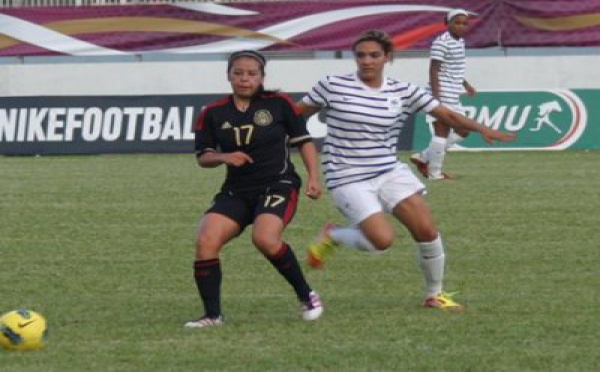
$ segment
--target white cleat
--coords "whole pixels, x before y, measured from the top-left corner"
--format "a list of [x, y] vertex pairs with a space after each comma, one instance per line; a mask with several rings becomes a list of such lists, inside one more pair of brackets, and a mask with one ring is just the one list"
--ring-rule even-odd
[[304, 320], [308, 321], [312, 321], [317, 319], [321, 316], [323, 312], [323, 308], [322, 303], [319, 296], [317, 292], [311, 291], [309, 295], [309, 300], [305, 302], [301, 302], [302, 310], [302, 316]]
[[224, 324], [224, 321], [222, 316], [216, 317], [218, 318], [203, 317], [195, 320], [189, 321], [184, 324], [184, 328], [194, 329], [199, 328], [204, 328], [209, 327], [220, 326]]

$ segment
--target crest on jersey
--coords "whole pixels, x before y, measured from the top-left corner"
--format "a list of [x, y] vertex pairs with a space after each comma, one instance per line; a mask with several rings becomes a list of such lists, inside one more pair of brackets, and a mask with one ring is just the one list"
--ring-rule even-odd
[[270, 125], [273, 121], [273, 117], [269, 111], [265, 109], [261, 110], [259, 110], [255, 112], [253, 121], [255, 125], [262, 126], [266, 126]]
[[398, 113], [402, 111], [402, 101], [400, 97], [399, 97], [393, 96], [395, 97], [388, 97], [387, 102], [388, 108], [390, 111]]

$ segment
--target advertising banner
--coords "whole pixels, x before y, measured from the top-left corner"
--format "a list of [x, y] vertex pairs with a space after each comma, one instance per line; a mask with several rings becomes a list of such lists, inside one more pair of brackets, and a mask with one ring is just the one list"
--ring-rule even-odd
[[456, 7], [462, 7], [492, 22], [481, 22], [473, 28], [470, 39], [478, 47], [496, 45], [497, 22], [490, 13], [494, 10], [494, 1], [443, 0], [409, 1], [371, 0], [361, 1], [347, 1], [253, 2], [234, 4], [217, 4], [210, 2], [180, 2], [169, 4], [86, 7], [30, 8], [0, 9], [0, 56], [67, 55], [79, 56], [114, 55], [132, 55], [148, 53], [226, 53], [243, 49], [257, 49], [277, 51], [349, 50], [354, 39], [363, 31], [375, 28], [384, 30], [392, 36], [398, 49], [412, 48], [426, 49], [435, 35], [445, 29], [444, 18], [447, 12]]
[[[197, 115], [203, 106], [223, 96], [222, 94], [194, 95], [124, 96], [97, 96], [11, 97], [0, 98], [0, 155], [134, 153], [193, 153], [193, 128]], [[481, 92], [474, 97], [462, 99], [466, 115], [487, 126], [506, 131], [517, 133], [517, 140], [511, 143], [486, 144], [477, 133], [470, 136], [456, 149], [465, 150], [537, 150], [600, 149], [600, 109], [595, 103], [600, 101], [600, 90], [550, 90], [546, 91], [499, 91]], [[421, 113], [407, 122], [401, 134], [398, 145], [398, 151], [420, 150], [426, 147], [431, 137], [430, 118]], [[308, 120], [307, 127], [319, 145], [326, 134], [326, 126], [318, 114]], [[299, 99], [303, 93], [290, 93], [293, 100]]]
[[501, 45], [515, 47], [558, 46], [562, 47], [569, 46], [576, 46], [580, 47], [600, 45], [600, 1], [594, 0], [560, 1], [552, 0], [503, 0], [502, 5], [498, 7], [496, 15], [501, 19], [502, 25], [499, 29]]
[[[472, 150], [553, 150], [576, 149], [600, 149], [600, 108], [597, 104], [600, 99], [600, 90], [549, 90], [545, 91], [497, 91], [481, 92], [473, 97], [463, 97], [462, 102], [467, 116], [486, 126], [517, 134], [516, 141], [509, 143], [496, 143], [490, 146], [477, 134], [470, 135], [455, 149]], [[426, 147], [431, 137], [431, 117], [424, 115], [418, 115], [415, 122], [414, 149], [420, 150]]]
[[122, 56], [147, 54], [227, 53], [242, 49], [257, 49], [271, 51], [348, 51], [356, 37], [365, 30], [377, 28], [390, 33], [396, 49], [427, 50], [435, 36], [446, 29], [444, 18], [448, 11], [455, 8], [463, 8], [472, 14], [471, 27], [466, 41], [469, 48], [540, 46], [600, 46], [599, 0], [556, 1], [551, 0], [347, 0], [341, 1], [250, 2], [223, 4], [211, 2], [176, 2], [165, 4], [111, 6], [10, 8], [0, 10], [0, 56], [47, 56], [60, 55], [83, 56]]
[[203, 105], [215, 99], [217, 95], [178, 95], [170, 96], [32, 97], [9, 97], [0, 99], [0, 153], [11, 155], [53, 154], [137, 153], [150, 152], [193, 152], [193, 125], [198, 112]]
[[[0, 98], [0, 155], [48, 155], [71, 154], [134, 153], [194, 153], [194, 128], [195, 120], [202, 107], [217, 99], [223, 98], [224, 94], [201, 94], [195, 95], [125, 96], [91, 96], [79, 97], [65, 96], [43, 97], [8, 97]], [[319, 148], [326, 133], [326, 127], [319, 115], [315, 115], [307, 121], [308, 128]], [[412, 143], [412, 122], [408, 122], [404, 129], [406, 135], [402, 136], [398, 144], [399, 150], [410, 150]], [[300, 99], [304, 93], [289, 93], [290, 97], [294, 100]]]

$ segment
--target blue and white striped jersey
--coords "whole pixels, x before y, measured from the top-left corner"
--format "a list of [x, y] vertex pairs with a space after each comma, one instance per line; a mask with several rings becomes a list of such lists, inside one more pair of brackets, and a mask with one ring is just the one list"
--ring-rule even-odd
[[464, 91], [463, 84], [465, 77], [466, 66], [465, 43], [464, 39], [456, 39], [447, 31], [437, 37], [432, 44], [430, 51], [430, 59], [440, 61], [441, 65], [439, 74], [440, 94], [439, 99], [444, 103], [451, 105], [460, 105], [459, 96]]
[[324, 174], [327, 187], [331, 189], [342, 185], [369, 179], [391, 170], [398, 161], [397, 154], [397, 141], [406, 120], [413, 114], [421, 110], [429, 112], [440, 104], [425, 90], [415, 85], [386, 78], [380, 89], [373, 89], [363, 84], [355, 72], [347, 75], [328, 76], [319, 81], [303, 99], [304, 104], [324, 108], [327, 133], [322, 151]]

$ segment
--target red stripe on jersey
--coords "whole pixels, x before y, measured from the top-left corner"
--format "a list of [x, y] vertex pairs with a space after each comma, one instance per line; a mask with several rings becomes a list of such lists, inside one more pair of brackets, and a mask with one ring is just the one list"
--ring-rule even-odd
[[221, 99], [208, 104], [201, 111], [196, 119], [195, 130], [202, 130], [204, 126], [204, 122], [206, 114], [209, 110], [218, 107], [226, 105], [230, 100], [232, 96], [228, 96]]
[[296, 209], [298, 204], [298, 191], [295, 189], [293, 189], [290, 195], [290, 201], [288, 202], [286, 210], [284, 215], [283, 218], [284, 225], [287, 225], [291, 220], [294, 215]]
[[268, 98], [273, 98], [277, 97], [282, 98], [286, 101], [287, 101], [296, 116], [301, 115], [302, 111], [300, 109], [292, 100], [287, 94], [283, 93], [275, 93], [271, 94], [268, 94], [263, 97]]

